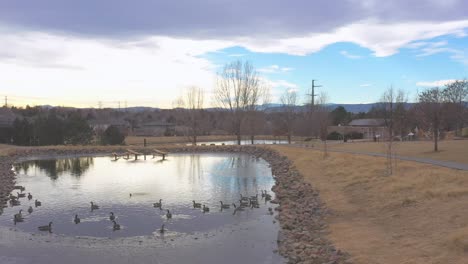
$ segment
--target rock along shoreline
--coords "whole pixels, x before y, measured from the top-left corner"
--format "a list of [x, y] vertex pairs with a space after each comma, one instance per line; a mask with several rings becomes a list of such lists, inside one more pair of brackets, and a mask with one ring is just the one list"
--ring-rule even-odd
[[[275, 209], [278, 213], [275, 217], [280, 223], [281, 229], [278, 234], [278, 253], [287, 259], [288, 263], [315, 264], [332, 264], [351, 263], [348, 254], [336, 249], [332, 243], [326, 238], [327, 226], [324, 218], [327, 213], [325, 206], [321, 201], [318, 192], [309, 183], [305, 182], [302, 176], [293, 166], [292, 162], [278, 152], [267, 147], [249, 146], [176, 146], [161, 148], [161, 150], [171, 153], [245, 153], [265, 160], [270, 164], [275, 183], [272, 189], [276, 195], [275, 199], [270, 202], [279, 204]], [[123, 146], [114, 148], [98, 147], [72, 148], [68, 149], [60, 148], [45, 148], [19, 149], [7, 156], [0, 156], [0, 213], [7, 202], [10, 193], [13, 189], [15, 184], [15, 174], [12, 168], [13, 164], [23, 159], [32, 157], [36, 158], [66, 155], [94, 155], [98, 154], [107, 155], [126, 152], [126, 148]], [[150, 155], [150, 150], [143, 148], [132, 148], [136, 151]]]

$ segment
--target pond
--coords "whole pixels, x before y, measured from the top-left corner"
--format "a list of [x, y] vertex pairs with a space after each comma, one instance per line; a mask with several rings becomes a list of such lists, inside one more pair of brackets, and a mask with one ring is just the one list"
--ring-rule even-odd
[[[219, 145], [223, 144], [226, 145], [237, 145], [237, 141], [235, 140], [227, 140], [223, 141], [202, 141], [197, 143], [197, 145], [199, 145], [203, 144], [208, 145], [212, 144]], [[288, 140], [269, 140], [259, 139], [255, 139], [253, 144], [288, 144]], [[242, 141], [241, 139], [241, 145], [250, 145], [252, 144], [251, 140], [247, 140], [243, 139]], [[190, 143], [186, 144], [189, 145], [193, 145]]]
[[[5, 208], [0, 218], [0, 225], [14, 228], [27, 233], [48, 233], [37, 228], [53, 221], [51, 233], [64, 236], [97, 237], [116, 238], [142, 236], [160, 238], [165, 236], [174, 239], [188, 235], [213, 233], [226, 231], [235, 232], [245, 226], [249, 229], [248, 239], [262, 244], [255, 250], [272, 255], [267, 258], [276, 263], [281, 263], [280, 257], [273, 253], [277, 246], [276, 240], [279, 227], [268, 210], [276, 206], [262, 197], [263, 190], [267, 190], [274, 200], [274, 193], [270, 191], [274, 183], [271, 171], [267, 162], [246, 154], [173, 154], [163, 161], [159, 159], [135, 160], [120, 159], [116, 161], [109, 157], [75, 157], [24, 161], [15, 165], [17, 176], [16, 184], [26, 187], [25, 194], [29, 193], [33, 196], [30, 201], [27, 197], [19, 198], [21, 205]], [[233, 208], [233, 202], [239, 208], [241, 196], [254, 196], [258, 194], [258, 207], [245, 207], [238, 211]], [[114, 213], [116, 222], [120, 225], [120, 230], [114, 230], [110, 217], [110, 212]], [[15, 223], [14, 216], [21, 208], [24, 221]], [[193, 201], [209, 207], [209, 213], [193, 206]], [[153, 204], [162, 199], [162, 208], [155, 208]], [[99, 209], [91, 210], [91, 201], [98, 205]], [[220, 201], [231, 206], [222, 210]], [[77, 225], [73, 219], [76, 214], [81, 219]], [[35, 207], [36, 198], [41, 202], [41, 206]], [[160, 229], [164, 223], [165, 232], [161, 234]], [[173, 215], [167, 219], [167, 209]], [[11, 194], [16, 195], [19, 190], [15, 190]], [[34, 211], [28, 213], [30, 205]], [[237, 244], [230, 241], [231, 246]], [[240, 245], [247, 241], [239, 241]]]

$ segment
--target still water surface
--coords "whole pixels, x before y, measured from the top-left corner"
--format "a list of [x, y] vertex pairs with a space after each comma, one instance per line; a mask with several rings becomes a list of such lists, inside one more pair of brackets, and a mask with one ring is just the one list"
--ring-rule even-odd
[[[26, 161], [16, 165], [17, 185], [26, 186], [25, 192], [33, 194], [33, 199], [20, 198], [21, 205], [6, 208], [0, 218], [0, 225], [11, 226], [26, 232], [39, 233], [37, 227], [53, 221], [53, 234], [76, 236], [109, 237], [157, 236], [163, 223], [170, 234], [190, 234], [215, 230], [231, 225], [241, 225], [245, 222], [257, 221], [264, 231], [266, 225], [275, 234], [279, 226], [271, 224], [272, 217], [268, 213], [268, 208], [273, 206], [261, 198], [261, 190], [270, 190], [274, 182], [269, 166], [265, 161], [246, 154], [173, 154], [165, 161], [154, 159], [132, 161], [122, 159], [115, 161], [107, 157], [84, 157]], [[246, 196], [259, 195], [260, 208], [247, 208], [234, 214], [232, 203], [239, 205], [240, 194]], [[201, 209], [192, 208], [192, 199], [211, 208], [209, 213], [203, 213]], [[121, 225], [121, 230], [114, 231], [109, 216], [110, 211], [115, 213], [117, 222]], [[24, 222], [14, 224], [13, 215], [23, 208]], [[221, 210], [219, 200], [232, 205], [230, 209]], [[153, 203], [161, 199], [163, 210], [153, 207]], [[100, 209], [92, 211], [90, 205], [91, 200], [99, 205]], [[173, 219], [167, 219], [165, 209], [170, 209]], [[82, 221], [76, 225], [73, 220], [76, 213]], [[34, 199], [42, 201], [42, 206], [34, 207]], [[27, 210], [30, 205], [34, 208], [30, 215]]]

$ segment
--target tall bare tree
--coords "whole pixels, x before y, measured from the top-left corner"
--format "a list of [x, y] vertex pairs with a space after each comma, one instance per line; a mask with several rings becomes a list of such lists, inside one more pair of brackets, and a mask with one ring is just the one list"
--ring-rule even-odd
[[323, 154], [324, 158], [328, 156], [327, 135], [328, 137], [328, 127], [330, 124], [330, 110], [328, 106], [327, 105], [328, 100], [328, 96], [325, 92], [321, 92], [318, 98], [318, 102], [314, 110], [314, 118], [317, 120], [319, 136], [322, 141], [323, 145]]
[[297, 104], [297, 94], [294, 90], [287, 89], [281, 97], [282, 108], [283, 114], [283, 118], [287, 132], [288, 144], [291, 144], [291, 140], [293, 132], [293, 127], [295, 119]]
[[198, 136], [201, 132], [201, 122], [203, 118], [202, 113], [203, 115], [204, 90], [196, 86], [189, 86], [185, 91], [185, 95], [178, 97], [173, 103], [173, 107], [176, 106], [183, 117], [184, 123], [188, 128], [187, 135], [190, 141], [194, 145], [196, 145]]
[[384, 118], [387, 131], [388, 135], [388, 139], [386, 143], [387, 169], [387, 175], [392, 175], [394, 166], [396, 161], [394, 158], [394, 145], [395, 129], [396, 125], [401, 126], [405, 117], [405, 104], [407, 101], [405, 93], [403, 90], [396, 90], [392, 87], [389, 87], [383, 94], [380, 101], [381, 109]]
[[446, 85], [443, 91], [443, 95], [447, 103], [447, 109], [450, 115], [454, 119], [456, 128], [456, 132], [458, 135], [463, 127], [463, 124], [468, 121], [468, 118], [466, 114], [465, 100], [468, 100], [468, 80], [458, 80], [452, 83]]
[[418, 108], [420, 114], [426, 122], [431, 128], [433, 136], [434, 144], [434, 151], [436, 152], [438, 151], [438, 147], [439, 133], [441, 128], [441, 124], [443, 117], [443, 107], [445, 102], [442, 90], [438, 87], [434, 87], [426, 90], [422, 92], [418, 95], [419, 99]]
[[232, 120], [232, 132], [236, 135], [238, 144], [241, 145], [241, 128], [243, 120], [249, 112], [257, 111], [259, 106], [263, 104], [267, 101], [268, 97], [266, 86], [262, 84], [261, 80], [256, 70], [250, 62], [243, 62], [239, 60], [225, 65], [222, 72], [218, 73], [214, 98], [217, 104], [228, 111]]

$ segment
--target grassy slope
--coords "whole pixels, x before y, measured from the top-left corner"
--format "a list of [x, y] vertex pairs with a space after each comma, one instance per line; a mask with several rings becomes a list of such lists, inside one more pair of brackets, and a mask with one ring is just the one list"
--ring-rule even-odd
[[372, 157], [338, 153], [331, 153], [329, 158], [324, 160], [321, 152], [315, 150], [292, 148], [285, 146], [272, 146], [292, 159], [299, 170], [312, 185], [319, 189], [323, 200], [332, 211], [328, 219], [330, 226], [330, 239], [334, 241], [338, 247], [352, 254], [355, 263], [379, 263], [383, 264], [398, 263], [467, 263], [468, 253], [468, 172], [449, 169], [411, 162], [398, 162], [397, 174], [389, 177], [384, 176], [385, 159]]
[[[403, 142], [394, 142], [395, 150], [395, 154], [403, 156], [409, 156], [424, 157], [437, 160], [451, 161], [463, 163], [468, 163], [468, 140], [446, 140], [439, 143], [439, 152], [433, 152], [433, 143], [429, 141]], [[386, 143], [380, 142], [376, 143], [372, 142], [356, 142], [354, 143], [350, 143], [342, 144], [344, 143], [329, 144], [330, 149], [355, 151], [370, 152], [376, 152], [385, 153], [385, 147]]]

